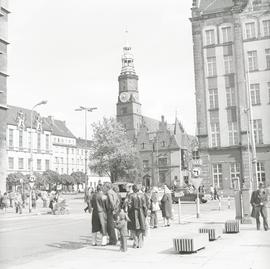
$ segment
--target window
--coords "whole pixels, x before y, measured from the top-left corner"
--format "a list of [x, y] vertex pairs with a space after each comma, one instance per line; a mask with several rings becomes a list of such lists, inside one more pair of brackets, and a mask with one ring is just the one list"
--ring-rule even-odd
[[229, 74], [234, 72], [233, 63], [233, 58], [230, 54], [230, 56], [224, 56], [224, 60], [225, 74]]
[[74, 153], [74, 149], [72, 147], [71, 151], [73, 155]]
[[41, 159], [37, 159], [37, 170], [41, 170]]
[[216, 89], [210, 89], [209, 92], [209, 101], [210, 109], [214, 109], [218, 108], [218, 90]]
[[145, 143], [142, 143], [142, 149], [146, 148], [145, 147]]
[[162, 147], [165, 147], [165, 141], [162, 141]]
[[159, 158], [158, 161], [159, 166], [167, 166], [167, 158], [162, 157], [164, 158]]
[[246, 34], [246, 39], [256, 38], [254, 37], [256, 37], [255, 26], [255, 22], [250, 22], [252, 23], [247, 23], [245, 24]]
[[28, 148], [30, 151], [31, 145], [31, 132], [29, 131], [27, 132], [28, 140]]
[[223, 187], [222, 176], [222, 164], [212, 164], [213, 180], [213, 185], [219, 187], [217, 188], [221, 188]]
[[236, 97], [235, 92], [235, 88], [229, 87], [231, 88], [226, 88], [226, 93], [227, 107], [235, 106], [236, 104], [235, 95]]
[[37, 133], [37, 149], [40, 150], [41, 146], [41, 134], [39, 133]]
[[50, 168], [50, 160], [45, 160], [45, 170], [49, 170]]
[[216, 76], [217, 72], [216, 67], [216, 57], [208, 57], [207, 60], [207, 74], [209, 77]]
[[254, 120], [253, 121], [253, 128], [255, 143], [259, 144], [263, 144], [262, 126], [262, 120], [260, 119], [256, 119]]
[[261, 103], [260, 100], [260, 85], [258, 84], [251, 84], [250, 87], [251, 101], [252, 105], [257, 105]]
[[232, 187], [234, 183], [234, 179], [238, 178], [240, 181], [240, 163], [231, 163], [230, 166], [230, 175], [231, 185]]
[[127, 114], [127, 107], [122, 107], [121, 110], [121, 114]]
[[13, 133], [14, 130], [13, 129], [9, 129], [9, 147], [13, 147], [14, 146], [13, 142], [14, 144]]
[[46, 134], [46, 150], [49, 150], [49, 134]]
[[228, 123], [229, 133], [229, 145], [237, 145], [239, 142], [238, 133], [238, 129], [237, 122], [230, 122]]
[[18, 161], [18, 169], [24, 169], [24, 159], [23, 158], [19, 158]]
[[9, 157], [8, 160], [8, 165], [9, 169], [14, 169], [14, 158], [13, 157]]
[[21, 130], [19, 130], [19, 148], [22, 149], [23, 147], [23, 131]]
[[28, 170], [31, 170], [31, 160], [32, 159], [28, 158]]
[[193, 152], [192, 150], [192, 159], [195, 160], [201, 159], [200, 158], [199, 151], [198, 150], [194, 150]]
[[249, 71], [254, 71], [258, 70], [258, 64], [257, 55], [257, 51], [248, 51], [248, 67]]
[[159, 174], [159, 182], [162, 183], [166, 183], [166, 172], [164, 171], [160, 171]]
[[143, 169], [148, 169], [149, 167], [149, 160], [143, 160]]
[[206, 45], [210, 45], [215, 44], [215, 34], [214, 30], [207, 30], [205, 31], [206, 39]]
[[270, 49], [268, 48], [269, 49], [265, 49], [266, 61], [266, 68], [269, 69], [270, 69]]
[[216, 147], [220, 146], [220, 132], [219, 123], [211, 123], [211, 137], [212, 147]]
[[264, 36], [270, 36], [270, 20], [265, 20], [263, 21], [262, 22], [263, 26], [263, 30]]
[[257, 162], [257, 178], [258, 182], [260, 182], [264, 183], [265, 181], [265, 170], [264, 163], [260, 162]]
[[232, 41], [232, 28], [230, 27], [222, 27], [221, 29], [222, 33], [222, 37], [223, 43], [229, 42]]

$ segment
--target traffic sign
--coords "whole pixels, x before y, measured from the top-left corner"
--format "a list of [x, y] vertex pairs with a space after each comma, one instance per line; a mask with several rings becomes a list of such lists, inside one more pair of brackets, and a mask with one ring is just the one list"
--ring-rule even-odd
[[193, 177], [199, 177], [201, 172], [201, 169], [198, 167], [194, 167], [192, 170]]
[[180, 197], [184, 196], [184, 192], [182, 191], [178, 192], [175, 192], [174, 195], [176, 198], [180, 198]]

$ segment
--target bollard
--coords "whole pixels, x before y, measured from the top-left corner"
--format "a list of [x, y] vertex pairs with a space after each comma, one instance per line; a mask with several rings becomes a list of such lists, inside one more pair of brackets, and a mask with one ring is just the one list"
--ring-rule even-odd
[[200, 202], [199, 193], [197, 192], [196, 207], [196, 217], [199, 218], [200, 216]]
[[181, 201], [179, 196], [178, 201], [178, 223], [181, 224]]
[[230, 195], [229, 197], [228, 195], [228, 209], [232, 208], [231, 207]]

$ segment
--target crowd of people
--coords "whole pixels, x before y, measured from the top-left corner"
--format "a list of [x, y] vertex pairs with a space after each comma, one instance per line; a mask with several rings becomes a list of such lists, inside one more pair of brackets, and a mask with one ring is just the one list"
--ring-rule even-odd
[[144, 242], [144, 238], [149, 234], [149, 228], [157, 228], [158, 226], [157, 212], [161, 210], [164, 221], [164, 226], [170, 226], [172, 217], [172, 201], [171, 192], [166, 185], [163, 186], [164, 194], [159, 202], [158, 190], [155, 186], [151, 190], [139, 184], [132, 185], [127, 191], [126, 198], [122, 199], [119, 193], [118, 186], [110, 183], [106, 183], [97, 185], [95, 192], [92, 188], [90, 188], [86, 198], [87, 206], [84, 210], [92, 213], [92, 245], [96, 247], [98, 240], [98, 234], [101, 233], [101, 246], [110, 245], [116, 245], [119, 239], [120, 243], [120, 251], [127, 251], [127, 242], [128, 238], [133, 239], [133, 248], [141, 248]]

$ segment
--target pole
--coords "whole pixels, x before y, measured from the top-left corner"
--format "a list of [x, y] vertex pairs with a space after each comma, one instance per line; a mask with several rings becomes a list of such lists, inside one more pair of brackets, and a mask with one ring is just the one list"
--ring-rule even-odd
[[[30, 128], [30, 181], [33, 175], [33, 140], [32, 142], [33, 136], [33, 109], [36, 107], [34, 106], [31, 111]], [[32, 209], [32, 194], [31, 187], [30, 185], [29, 198], [29, 213], [31, 213]]]
[[196, 207], [196, 217], [199, 218], [200, 216], [200, 205], [199, 192], [197, 188], [197, 192]]
[[85, 195], [87, 192], [88, 188], [88, 184], [87, 169], [87, 109], [83, 110], [85, 111]]
[[178, 199], [178, 223], [181, 224], [181, 201], [179, 196]]

